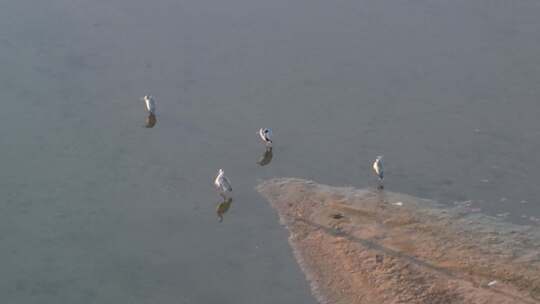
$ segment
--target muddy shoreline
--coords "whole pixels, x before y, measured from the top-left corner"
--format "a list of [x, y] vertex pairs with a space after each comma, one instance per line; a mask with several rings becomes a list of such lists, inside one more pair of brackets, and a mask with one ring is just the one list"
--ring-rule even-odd
[[430, 201], [402, 194], [376, 190], [332, 187], [301, 179], [281, 178], [263, 182], [256, 188], [271, 204], [278, 214], [281, 222], [290, 232], [289, 242], [314, 294], [321, 303], [423, 303], [427, 304], [468, 303], [512, 304], [527, 303], [540, 303], [540, 235], [537, 227], [512, 225], [482, 214], [472, 214], [460, 206], [449, 209]]

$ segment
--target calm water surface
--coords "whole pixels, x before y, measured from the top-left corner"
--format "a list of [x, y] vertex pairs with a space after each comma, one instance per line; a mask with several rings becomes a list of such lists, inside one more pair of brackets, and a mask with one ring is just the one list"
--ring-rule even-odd
[[[540, 91], [540, 2], [529, 0], [358, 1], [214, 0], [6, 1], [0, 2], [0, 85], [3, 99], [0, 121], [2, 200], [0, 204], [0, 296], [8, 303], [315, 303], [287, 245], [287, 236], [270, 207], [253, 189], [260, 180], [276, 176], [302, 177], [333, 185], [376, 186], [370, 167], [375, 155], [385, 154], [388, 189], [450, 203], [467, 200], [487, 214], [510, 213], [506, 220], [535, 225], [531, 218], [540, 217], [539, 183]], [[235, 199], [221, 224], [214, 213], [219, 199], [211, 185], [218, 168], [224, 168], [235, 188]], [[274, 129], [275, 143], [272, 162], [263, 168], [256, 163], [265, 151], [255, 132], [262, 126]], [[149, 92], [157, 97], [158, 121], [154, 129], [146, 129], [144, 107], [139, 98]]]

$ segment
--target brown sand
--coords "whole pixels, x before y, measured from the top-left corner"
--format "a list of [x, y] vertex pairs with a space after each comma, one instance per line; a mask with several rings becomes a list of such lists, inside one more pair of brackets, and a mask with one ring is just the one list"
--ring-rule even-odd
[[[348, 303], [384, 304], [389, 303], [423, 303], [427, 304], [448, 303], [478, 303], [501, 304], [540, 303], [540, 256], [538, 228], [506, 224], [484, 215], [472, 215], [460, 207], [445, 209], [435, 203], [405, 195], [384, 191], [331, 187], [300, 179], [272, 179], [258, 186], [259, 192], [266, 197], [277, 211], [282, 222], [290, 232], [290, 243], [294, 250], [296, 257], [320, 302], [333, 304]], [[488, 287], [493, 280], [497, 282]]]

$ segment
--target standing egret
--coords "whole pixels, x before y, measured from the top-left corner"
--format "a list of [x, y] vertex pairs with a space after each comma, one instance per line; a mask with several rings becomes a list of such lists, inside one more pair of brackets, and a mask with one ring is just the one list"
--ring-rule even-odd
[[215, 179], [214, 184], [216, 188], [224, 199], [227, 199], [227, 193], [231, 193], [232, 192], [232, 188], [230, 182], [226, 176], [225, 177], [223, 169], [219, 169], [218, 174]]
[[271, 136], [272, 138], [272, 133], [271, 129], [267, 128], [261, 128], [258, 133], [261, 139], [266, 145], [267, 148], [271, 149], [272, 147], [272, 143]]
[[156, 105], [154, 97], [150, 95], [146, 95], [143, 97], [143, 101], [145, 102], [146, 109], [150, 114], [154, 114], [155, 116], [156, 106]]
[[383, 164], [382, 160], [383, 156], [377, 156], [377, 157], [374, 163], [373, 164], [373, 169], [379, 179], [379, 184], [378, 188], [381, 189], [385, 188], [384, 187], [383, 183], [384, 173]]

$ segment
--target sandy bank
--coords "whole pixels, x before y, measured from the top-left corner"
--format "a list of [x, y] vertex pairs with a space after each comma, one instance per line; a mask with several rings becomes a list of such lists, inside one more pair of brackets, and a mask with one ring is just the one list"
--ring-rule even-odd
[[537, 227], [519, 226], [501, 222], [485, 215], [468, 213], [461, 205], [450, 209], [438, 205], [434, 202], [396, 193], [325, 186], [306, 180], [282, 178], [267, 181], [258, 186], [258, 190], [271, 204], [290, 233], [290, 243], [314, 293], [322, 303], [382, 303], [423, 303], [427, 304], [446, 303], [482, 303], [499, 304], [540, 303], [540, 236]]

